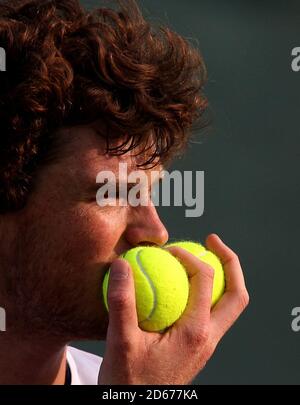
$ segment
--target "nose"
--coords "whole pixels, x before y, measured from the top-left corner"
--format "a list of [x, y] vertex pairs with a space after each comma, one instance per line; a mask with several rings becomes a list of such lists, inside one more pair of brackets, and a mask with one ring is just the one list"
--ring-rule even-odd
[[125, 236], [130, 245], [134, 246], [144, 244], [161, 246], [168, 242], [169, 237], [168, 232], [164, 225], [160, 219], [155, 207], [152, 203], [147, 206], [141, 206], [133, 208], [131, 213], [127, 228], [125, 232]]

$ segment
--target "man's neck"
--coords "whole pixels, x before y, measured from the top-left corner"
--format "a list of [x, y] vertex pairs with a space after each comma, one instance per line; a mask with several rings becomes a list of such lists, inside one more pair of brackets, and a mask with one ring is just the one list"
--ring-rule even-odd
[[42, 340], [25, 340], [21, 338], [9, 338], [6, 331], [0, 334], [0, 346], [1, 350], [0, 363], [0, 385], [6, 384], [13, 385], [17, 384], [26, 385], [62, 385], [65, 383], [66, 367], [66, 345]]

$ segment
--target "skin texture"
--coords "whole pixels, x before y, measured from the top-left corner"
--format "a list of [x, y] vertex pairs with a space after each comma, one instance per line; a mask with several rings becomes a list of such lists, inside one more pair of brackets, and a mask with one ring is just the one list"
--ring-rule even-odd
[[189, 382], [202, 369], [214, 350], [217, 343], [247, 305], [248, 296], [237, 256], [214, 235], [208, 237], [207, 244], [222, 260], [225, 266], [227, 285], [227, 292], [211, 314], [209, 310], [213, 275], [211, 268], [179, 248], [173, 248], [172, 252], [186, 265], [190, 278], [192, 292], [189, 305], [183, 317], [164, 335], [145, 333], [138, 328], [135, 309], [133, 280], [129, 271], [129, 278], [110, 283], [108, 295], [110, 310], [109, 319], [103, 303], [101, 285], [106, 270], [112, 262], [115, 269], [127, 269], [126, 262], [115, 259], [124, 251], [139, 244], [149, 244], [164, 245], [168, 239], [168, 232], [160, 220], [153, 205], [134, 207], [99, 207], [95, 200], [97, 186], [95, 182], [97, 173], [102, 170], [118, 171], [120, 162], [127, 162], [130, 170], [135, 170], [138, 160], [129, 154], [119, 157], [103, 155], [104, 143], [94, 132], [92, 126], [79, 126], [63, 130], [65, 141], [57, 160], [40, 170], [35, 188], [26, 207], [17, 213], [2, 216], [0, 220], [0, 235], [2, 243], [0, 249], [0, 305], [7, 310], [7, 331], [0, 334], [1, 355], [0, 360], [0, 384], [63, 384], [65, 376], [65, 347], [70, 340], [87, 339], [107, 339], [107, 348], [99, 377], [99, 384], [179, 384]]

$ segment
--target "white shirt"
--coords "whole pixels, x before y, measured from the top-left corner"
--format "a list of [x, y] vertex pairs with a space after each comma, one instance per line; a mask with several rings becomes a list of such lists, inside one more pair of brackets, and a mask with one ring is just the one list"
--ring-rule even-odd
[[66, 352], [67, 361], [69, 365], [71, 373], [71, 385], [97, 385], [99, 371], [102, 360], [102, 357], [80, 350], [70, 346], [67, 346], [67, 354]]

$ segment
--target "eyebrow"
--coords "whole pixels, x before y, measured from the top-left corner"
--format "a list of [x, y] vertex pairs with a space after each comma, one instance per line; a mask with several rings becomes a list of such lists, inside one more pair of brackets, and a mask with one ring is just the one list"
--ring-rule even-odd
[[[109, 179], [104, 179], [107, 180], [102, 182], [96, 183], [96, 177], [93, 181], [90, 177], [90, 179], [86, 179], [80, 184], [86, 185], [85, 187], [81, 187], [82, 192], [81, 193], [81, 200], [89, 200], [96, 195], [100, 187], [104, 185], [109, 183]], [[134, 186], [139, 184], [138, 180], [134, 182], [129, 182], [123, 181], [126, 179], [120, 179], [117, 171], [114, 175], [115, 186], [118, 191], [120, 185], [124, 186], [127, 182], [127, 190], [129, 190]], [[162, 167], [156, 171], [160, 174], [154, 180], [150, 182], [149, 191], [153, 185], [159, 181], [163, 180], [164, 176], [164, 168]], [[149, 180], [152, 179], [151, 174]]]
[[[91, 197], [92, 196], [94, 197], [98, 191], [102, 186], [111, 183], [108, 181], [104, 182], [90, 184], [86, 191], [85, 196]], [[120, 187], [120, 184], [124, 185], [127, 184], [127, 189], [128, 191], [136, 185], [140, 183], [136, 182], [121, 182], [117, 179], [116, 178], [115, 185], [117, 191], [118, 191]]]

